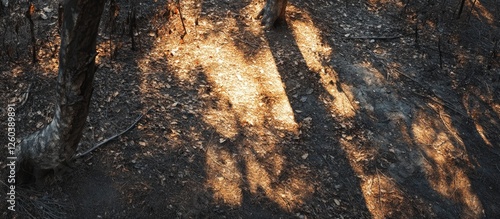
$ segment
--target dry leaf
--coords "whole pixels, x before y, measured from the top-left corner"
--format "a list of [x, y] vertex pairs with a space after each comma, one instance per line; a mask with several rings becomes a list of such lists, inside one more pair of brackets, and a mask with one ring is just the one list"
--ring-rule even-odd
[[336, 199], [334, 199], [334, 201], [336, 205], [340, 205], [340, 200]]

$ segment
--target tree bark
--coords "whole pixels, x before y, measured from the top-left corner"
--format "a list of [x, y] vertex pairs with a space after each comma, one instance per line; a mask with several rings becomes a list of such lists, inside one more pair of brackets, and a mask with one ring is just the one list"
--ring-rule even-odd
[[265, 29], [269, 29], [279, 23], [284, 23], [286, 22], [285, 18], [285, 14], [287, 2], [287, 0], [266, 0], [266, 4], [259, 14], [258, 17], [262, 17], [261, 24], [262, 25], [263, 25]]
[[21, 183], [34, 180], [40, 180], [47, 172], [52, 171], [58, 172], [62, 168], [66, 167], [76, 152], [88, 114], [93, 87], [93, 80], [96, 69], [95, 63], [96, 51], [96, 41], [100, 19], [106, 0], [63, 0], [63, 18], [61, 32], [61, 43], [59, 55], [59, 69], [57, 83], [57, 101], [53, 120], [47, 126], [23, 139], [17, 149], [16, 154], [19, 162], [17, 174]]

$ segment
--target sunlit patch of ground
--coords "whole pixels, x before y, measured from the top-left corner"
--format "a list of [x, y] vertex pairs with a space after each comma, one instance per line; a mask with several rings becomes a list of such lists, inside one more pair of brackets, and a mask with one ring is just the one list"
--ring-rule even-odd
[[[309, 177], [300, 175], [287, 175], [283, 180], [283, 170], [286, 159], [278, 145], [281, 137], [276, 135], [280, 132], [298, 134], [298, 125], [294, 117], [294, 113], [286, 94], [284, 84], [276, 67], [272, 53], [264, 43], [250, 58], [241, 47], [248, 44], [232, 34], [238, 31], [239, 17], [228, 16], [216, 22], [210, 19], [210, 14], [201, 14], [198, 20], [199, 25], [190, 30], [183, 43], [175, 45], [159, 41], [149, 54], [164, 57], [173, 71], [164, 74], [173, 74], [177, 79], [188, 82], [196, 80], [197, 74], [203, 74], [210, 87], [210, 91], [218, 98], [213, 105], [202, 110], [202, 120], [212, 127], [222, 137], [216, 140], [216, 144], [205, 145], [207, 173], [206, 185], [214, 194], [215, 199], [231, 206], [241, 206], [244, 190], [253, 195], [264, 195], [287, 211], [291, 211], [315, 192]], [[254, 22], [250, 27], [244, 27], [243, 32], [257, 36], [263, 35], [263, 29]], [[151, 71], [148, 64], [150, 57], [138, 61], [142, 69]], [[242, 9], [241, 14], [249, 13], [254, 9], [253, 5]], [[234, 141], [238, 145], [228, 149], [227, 143]], [[237, 139], [240, 133], [250, 138], [241, 140]], [[186, 19], [187, 26], [191, 27], [193, 20]], [[319, 70], [318, 61], [314, 67]]]
[[469, 158], [467, 157], [465, 147], [460, 139], [447, 134], [457, 132], [454, 130], [444, 131], [440, 131], [441, 119], [435, 116], [420, 112], [415, 115], [414, 122], [412, 126], [412, 132], [414, 136], [415, 142], [422, 150], [424, 158], [423, 166], [431, 187], [445, 197], [458, 203], [462, 203], [465, 207], [462, 211], [463, 218], [481, 218], [483, 213], [483, 207], [478, 197], [471, 189], [471, 183], [466, 173], [470, 164]]
[[[495, 103], [493, 93], [481, 94], [477, 92], [477, 88], [473, 88], [474, 91], [464, 96], [463, 101], [465, 106], [468, 113], [474, 121], [474, 125], [478, 134], [479, 134], [482, 139], [489, 147], [493, 148], [497, 142], [499, 137], [491, 133], [493, 127], [500, 127], [500, 121], [494, 118], [500, 117], [500, 104]], [[486, 110], [482, 109], [484, 106]]]
[[[488, 207], [477, 188], [483, 185], [472, 177], [475, 168], [482, 168], [467, 149], [466, 140], [457, 125], [457, 115], [450, 114], [451, 104], [439, 103], [438, 98], [409, 85], [419, 84], [419, 78], [411, 79], [415, 74], [402, 71], [422, 63], [434, 65], [427, 54], [414, 54], [413, 38], [372, 40], [368, 37], [392, 36], [392, 27], [381, 33], [372, 33], [370, 28], [383, 29], [393, 23], [369, 20], [382, 17], [385, 5], [394, 10], [403, 10], [403, 1], [373, 0], [365, 2], [370, 15], [355, 5], [363, 2], [309, 1], [290, 2], [287, 17], [292, 42], [273, 38], [273, 32], [264, 32], [255, 16], [265, 1], [181, 1], [184, 19], [188, 34], [180, 40], [183, 31], [178, 11], [165, 6], [153, 18], [163, 21], [139, 27], [135, 35], [140, 49], [132, 52], [126, 36], [109, 36], [106, 32], [99, 37], [97, 63], [101, 66], [96, 77], [96, 113], [91, 116], [92, 139], [96, 128], [95, 141], [100, 141], [109, 133], [114, 133], [129, 120], [124, 117], [115, 125], [113, 116], [122, 115], [124, 111], [136, 112], [147, 106], [152, 109], [134, 130], [99, 152], [107, 153], [96, 163], [96, 156], [85, 159], [89, 168], [101, 168], [97, 164], [114, 166], [106, 175], [114, 178], [105, 185], [115, 184], [128, 208], [133, 206], [131, 211], [148, 209], [171, 211], [178, 216], [202, 205], [200, 215], [214, 204], [244, 211], [249, 202], [258, 202], [257, 207], [275, 203], [280, 214], [284, 212], [303, 218], [302, 214], [320, 217], [343, 217], [339, 211], [360, 210], [353, 214], [376, 218], [404, 218], [417, 215], [435, 216], [434, 206], [465, 218], [481, 218]], [[500, 116], [500, 108], [493, 85], [485, 83], [484, 90], [476, 93], [468, 89], [462, 97], [463, 113], [481, 140], [494, 152], [499, 139], [496, 135]], [[307, 114], [326, 109], [321, 118], [332, 116], [336, 123], [318, 127], [315, 139], [304, 140], [304, 126], [318, 123], [309, 117], [300, 121], [296, 118], [306, 114], [291, 106], [301, 101], [284, 77], [290, 73], [314, 81], [315, 86], [305, 92], [320, 103]], [[39, 52], [40, 61], [36, 66], [42, 75], [53, 77], [57, 71], [57, 35], [49, 43], [43, 43]], [[450, 34], [446, 53], [455, 53], [459, 68], [466, 68], [470, 62], [487, 63], [486, 56], [477, 56], [464, 48], [453, 50], [453, 44], [461, 47], [459, 35]], [[483, 2], [474, 1], [475, 8], [468, 13], [492, 25], [496, 16]], [[43, 90], [22, 94], [29, 86], [25, 83], [8, 96], [9, 102], [22, 102], [28, 96], [38, 98]], [[50, 110], [26, 104], [29, 108], [25, 117], [37, 116], [50, 121]], [[1, 73], [3, 77], [15, 79], [26, 74], [24, 68], [18, 66]], [[423, 33], [440, 27], [438, 19], [422, 19]], [[459, 88], [463, 75], [450, 72], [452, 89]], [[328, 21], [323, 21], [321, 15], [308, 13], [323, 7], [328, 9]], [[111, 53], [109, 41], [115, 38], [124, 46]], [[369, 57], [352, 58], [355, 47], [369, 53]], [[419, 20], [409, 15], [403, 25], [410, 28]], [[409, 191], [413, 180], [428, 191]], [[34, 129], [45, 124], [30, 118], [26, 123]], [[337, 58], [347, 60], [334, 68], [330, 63]], [[117, 196], [106, 199], [110, 207], [121, 205], [110, 203], [121, 198]], [[350, 165], [335, 165], [345, 155]], [[322, 137], [329, 138], [326, 145], [314, 145]], [[311, 151], [289, 148], [295, 143]], [[398, 60], [399, 55], [417, 58]], [[396, 31], [406, 34], [404, 28], [394, 27]], [[84, 177], [74, 179], [88, 185]], [[402, 45], [396, 51], [388, 45]], [[155, 198], [170, 200], [167, 205]], [[352, 39], [353, 34], [368, 39]], [[299, 81], [297, 86], [310, 85], [305, 82]], [[406, 87], [394, 87], [395, 82]], [[292, 52], [287, 46], [296, 46]], [[147, 197], [156, 200], [148, 203]], [[445, 204], [434, 202], [443, 199]], [[188, 193], [194, 197], [183, 197]], [[204, 195], [210, 196], [206, 202]]]
[[480, 2], [482, 1], [475, 1], [471, 4], [470, 2], [466, 1], [466, 5], [467, 3], [469, 7], [465, 7], [466, 9], [468, 8], [472, 8], [475, 10], [471, 10], [471, 13], [482, 20], [486, 20], [487, 23], [491, 25], [494, 24], [495, 20], [495, 15], [492, 14], [491, 11], [486, 8], [487, 7]]
[[353, 168], [356, 173], [360, 176], [362, 176], [361, 183], [361, 189], [365, 198], [367, 207], [374, 218], [383, 218], [392, 216], [397, 210], [392, 207], [394, 206], [403, 206], [408, 207], [406, 194], [402, 192], [396, 182], [390, 177], [377, 170], [374, 174], [366, 173], [363, 167], [360, 163], [369, 159], [371, 155], [363, 151], [358, 150], [356, 145], [346, 140], [342, 140], [341, 143], [343, 147], [347, 152]]
[[[403, 143], [397, 150], [404, 150], [417, 160], [400, 160], [398, 164], [409, 169], [422, 169], [426, 176], [430, 187], [440, 195], [462, 207], [463, 218], [481, 218], [484, 214], [482, 205], [478, 197], [471, 188], [471, 182], [467, 174], [472, 167], [463, 141], [454, 127], [449, 115], [443, 111], [443, 106], [436, 103], [428, 104], [432, 110], [420, 110], [413, 108], [409, 111], [409, 104], [399, 102], [398, 92], [390, 91], [390, 86], [380, 72], [369, 63], [365, 62], [349, 69], [357, 74], [351, 76], [358, 84], [350, 90], [366, 114], [364, 116], [379, 120], [382, 114], [390, 123], [390, 132], [386, 133], [375, 130], [376, 135], [385, 136], [401, 136], [398, 140]], [[386, 150], [392, 154], [396, 154], [391, 147], [384, 149], [388, 145], [369, 145], [376, 142], [366, 142], [363, 149], [348, 139], [344, 139], [340, 142], [348, 155], [352, 167], [356, 173], [362, 177], [361, 186], [368, 207], [374, 218], [383, 218], [394, 214], [393, 206], [400, 206], [404, 209], [411, 210], [409, 202], [413, 197], [401, 190], [401, 184], [396, 183], [391, 176], [384, 174], [386, 166], [379, 170], [366, 169], [363, 163], [368, 163], [372, 160], [379, 162], [376, 154], [380, 153], [379, 149]], [[389, 145], [398, 144], [398, 142], [384, 142]]]
[[[348, 89], [342, 89], [343, 84], [338, 81], [337, 74], [331, 66], [324, 64], [333, 53], [332, 48], [322, 43], [320, 36], [320, 32], [311, 21], [313, 21], [307, 13], [301, 13], [304, 18], [290, 21], [296, 41], [309, 69], [321, 76], [321, 82], [324, 89], [335, 99], [330, 103], [326, 103], [329, 107], [334, 115], [349, 118], [351, 118], [355, 116], [357, 108], [356, 104], [349, 100], [348, 96], [352, 96]], [[299, 11], [301, 10], [295, 7], [289, 7], [294, 9], [295, 11]]]
[[[181, 81], [194, 84], [202, 74], [210, 89], [210, 98], [216, 97], [213, 104], [201, 110], [202, 120], [214, 129], [221, 138], [202, 146], [205, 151], [206, 187], [213, 192], [213, 198], [221, 203], [235, 207], [241, 206], [246, 192], [256, 196], [263, 195], [287, 211], [292, 211], [316, 192], [311, 178], [306, 175], [282, 175], [288, 158], [278, 146], [282, 138], [278, 133], [282, 132], [298, 134], [300, 126], [296, 120], [285, 89], [285, 85], [277, 68], [281, 59], [291, 55], [288, 51], [272, 51], [263, 36], [264, 32], [254, 19], [244, 14], [255, 14], [260, 5], [253, 2], [236, 15], [229, 12], [223, 17], [217, 16], [212, 12], [201, 12], [197, 10], [188, 10], [184, 12], [188, 35], [182, 40], [159, 37], [154, 48], [149, 52], [150, 56], [137, 61], [140, 70], [146, 73], [158, 71], [152, 63], [165, 61], [171, 70], [160, 74], [169, 74]], [[452, 150], [456, 151], [456, 156], [464, 156], [463, 146], [452, 129], [447, 133], [426, 128], [429, 115], [419, 113], [410, 129], [407, 124], [411, 122], [411, 116], [397, 101], [400, 97], [390, 91], [385, 78], [369, 61], [350, 68], [366, 88], [354, 88], [348, 84], [340, 82], [336, 69], [326, 64], [335, 52], [332, 48], [322, 42], [320, 30], [316, 28], [307, 12], [290, 5], [289, 10], [300, 15], [300, 19], [288, 19], [289, 24], [303, 58], [310, 72], [319, 75], [321, 86], [333, 97], [333, 101], [323, 103], [334, 118], [354, 119], [360, 111], [367, 114], [369, 118], [376, 120], [377, 108], [384, 104], [382, 111], [407, 144], [417, 146], [425, 154], [421, 161], [407, 161], [408, 168], [424, 168], [432, 188], [444, 197], [466, 206], [462, 213], [470, 217], [480, 217], [482, 208], [479, 198], [470, 190], [470, 183], [463, 168], [452, 164], [452, 160], [457, 158], [441, 155]], [[371, 215], [378, 219], [393, 215], [396, 211], [393, 206], [410, 207], [409, 197], [392, 177], [379, 170], [369, 173], [362, 164], [374, 158], [378, 152], [374, 147], [371, 152], [368, 146], [361, 148], [351, 141], [354, 136], [348, 136], [340, 142], [347, 154], [354, 172], [362, 178], [360, 187]], [[378, 95], [385, 100], [378, 104], [370, 95]], [[146, 93], [148, 84], [142, 84]], [[248, 36], [256, 37], [249, 40]]]

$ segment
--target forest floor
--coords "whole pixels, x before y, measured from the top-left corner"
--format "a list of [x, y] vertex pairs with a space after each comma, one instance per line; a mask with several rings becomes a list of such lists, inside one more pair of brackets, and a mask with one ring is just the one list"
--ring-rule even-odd
[[[468, 1], [460, 19], [455, 19], [459, 1], [452, 1], [444, 6], [428, 1], [369, 1], [290, 0], [287, 9], [287, 24], [265, 31], [256, 16], [264, 4], [263, 0], [185, 0], [180, 5], [145, 0], [138, 6], [133, 49], [127, 1], [117, 1], [120, 9], [113, 12], [109, 2], [102, 20], [102, 30], [98, 38], [98, 68], [88, 123], [80, 147], [83, 151], [130, 126], [139, 115], [145, 115], [133, 129], [78, 160], [73, 171], [45, 187], [18, 187], [17, 213], [4, 211], [5, 200], [0, 204], [2, 215], [17, 218], [500, 218], [500, 29], [500, 6], [497, 1]], [[37, 38], [37, 63], [32, 63], [28, 21], [22, 16], [2, 16], [3, 40], [0, 69], [1, 107], [0, 125], [4, 131], [7, 126], [7, 102], [16, 104], [17, 136], [24, 136], [41, 128], [52, 119], [55, 100], [58, 60], [57, 6], [39, 1], [34, 18]], [[1, 149], [2, 180], [7, 178], [7, 149]], [[187, 32], [184, 36], [179, 10], [182, 14]], [[0, 144], [6, 146], [6, 135], [2, 134]], [[28, 6], [22, 5], [17, 11], [25, 11]]]

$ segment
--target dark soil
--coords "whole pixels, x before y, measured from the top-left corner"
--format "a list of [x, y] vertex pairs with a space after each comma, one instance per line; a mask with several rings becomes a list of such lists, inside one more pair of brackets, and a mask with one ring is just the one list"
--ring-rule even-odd
[[[133, 129], [78, 160], [73, 171], [47, 185], [18, 187], [17, 212], [3, 211], [2, 216], [17, 218], [500, 218], [500, 29], [500, 6], [498, 1], [469, 1], [458, 19], [459, 1], [368, 1], [290, 0], [287, 10], [287, 23], [265, 32], [255, 17], [265, 1], [207, 0], [185, 0], [180, 6], [159, 1], [141, 1], [137, 6], [136, 28], [131, 22], [128, 1], [117, 0], [117, 8], [108, 2], [99, 37], [98, 62], [93, 100], [80, 151], [84, 151], [101, 141], [124, 130], [140, 115], [145, 115]], [[27, 3], [12, 4], [10, 9], [1, 8], [0, 47], [1, 128], [7, 130], [7, 102], [16, 104], [17, 136], [26, 136], [51, 121], [54, 106], [58, 56], [57, 4], [35, 1], [36, 63], [31, 60], [33, 51], [28, 21], [23, 14], [28, 8]], [[7, 159], [0, 159], [3, 180], [7, 178]], [[182, 12], [187, 33], [183, 29], [179, 12]], [[6, 135], [2, 134], [0, 143], [6, 146]], [[7, 150], [1, 149], [0, 155], [7, 158]], [[131, 27], [134, 37], [134, 46], [130, 35]]]

